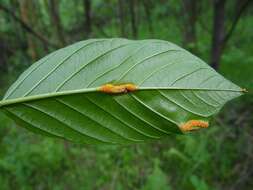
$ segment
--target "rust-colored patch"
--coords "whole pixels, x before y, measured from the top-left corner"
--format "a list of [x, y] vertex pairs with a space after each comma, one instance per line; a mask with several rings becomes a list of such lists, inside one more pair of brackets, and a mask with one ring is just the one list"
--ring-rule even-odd
[[117, 85], [110, 84], [106, 84], [100, 87], [99, 86], [99, 91], [106, 93], [112, 94], [125, 93], [135, 91], [137, 88], [137, 86], [133, 84], [129, 84], [131, 83], [127, 84]]
[[180, 125], [180, 129], [184, 132], [195, 130], [199, 129], [200, 128], [208, 128], [209, 124], [207, 121], [197, 120], [191, 120], [187, 121], [187, 122]]

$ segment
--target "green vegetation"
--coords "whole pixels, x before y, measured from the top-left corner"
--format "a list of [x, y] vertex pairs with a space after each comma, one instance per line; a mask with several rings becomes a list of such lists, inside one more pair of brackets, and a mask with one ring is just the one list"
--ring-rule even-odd
[[[132, 0], [126, 1], [120, 0], [101, 1], [103, 0], [47, 1], [43, 0], [33, 1], [2, 0], [0, 4], [0, 91], [3, 95], [19, 74], [35, 61], [60, 47], [88, 38], [123, 37], [142, 39], [151, 38], [161, 39], [173, 42], [184, 47], [215, 67], [217, 71], [238, 85], [248, 90], [247, 95], [237, 99], [226, 105], [212, 121], [209, 129], [185, 135], [171, 136], [162, 140], [143, 144], [120, 146], [91, 146], [74, 144], [61, 140], [37, 135], [17, 126], [0, 112], [0, 189], [116, 189], [188, 189], [205, 190], [228, 189], [241, 189], [250, 190], [253, 186], [252, 179], [253, 173], [251, 164], [253, 159], [253, 137], [252, 128], [253, 118], [252, 114], [253, 110], [252, 86], [253, 82], [253, 48], [252, 44], [253, 34], [253, 9], [250, 0], [227, 1], [219, 0], [220, 9], [213, 5], [212, 1], [200, 1], [188, 0], [176, 1]], [[215, 15], [223, 10], [226, 19], [222, 19], [222, 13], [219, 19], [224, 25], [224, 34], [230, 34], [231, 26], [235, 26], [226, 43], [214, 35], [214, 31], [221, 33], [215, 26]], [[221, 52], [216, 44], [224, 46]], [[223, 8], [222, 2], [226, 2]]]

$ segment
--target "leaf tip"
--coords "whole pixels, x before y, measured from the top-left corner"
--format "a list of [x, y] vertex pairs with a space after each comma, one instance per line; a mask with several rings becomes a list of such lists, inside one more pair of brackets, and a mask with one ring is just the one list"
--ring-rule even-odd
[[241, 88], [241, 92], [246, 93], [249, 91], [245, 88]]
[[3, 106], [3, 101], [0, 100], [0, 110]]
[[180, 125], [179, 128], [180, 128], [182, 132], [186, 132], [199, 129], [202, 128], [207, 128], [209, 127], [209, 123], [207, 121], [197, 120], [191, 120], [187, 121], [187, 122]]

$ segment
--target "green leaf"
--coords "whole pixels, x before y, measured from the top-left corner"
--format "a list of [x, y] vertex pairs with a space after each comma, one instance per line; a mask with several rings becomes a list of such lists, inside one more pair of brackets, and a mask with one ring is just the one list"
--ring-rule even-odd
[[[195, 120], [203, 122], [207, 122], [213, 114], [217, 113], [226, 102], [242, 94], [242, 89], [221, 76], [201, 60], [185, 50], [169, 42], [158, 40], [140, 40], [136, 41], [123, 39], [93, 39], [79, 42], [54, 52], [38, 61], [25, 71], [9, 89], [0, 103], [0, 109], [22, 126], [30, 130], [47, 135], [64, 138], [76, 142], [92, 144], [115, 143], [125, 144], [161, 138], [172, 133], [182, 133], [182, 126], [189, 121]], [[115, 85], [132, 83], [138, 87], [135, 92], [116, 94], [106, 94], [98, 90], [101, 86], [109, 83]]]

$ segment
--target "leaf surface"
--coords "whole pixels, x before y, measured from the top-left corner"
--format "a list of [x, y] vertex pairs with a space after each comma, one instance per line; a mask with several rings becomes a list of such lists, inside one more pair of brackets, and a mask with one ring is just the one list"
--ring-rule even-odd
[[[242, 94], [242, 89], [223, 77], [201, 60], [187, 51], [169, 42], [160, 40], [138, 40], [114, 39], [93, 39], [79, 42], [56, 51], [38, 61], [25, 71], [9, 89], [0, 103], [0, 108], [20, 125], [35, 132], [67, 139], [76, 142], [92, 144], [109, 143], [125, 144], [161, 138], [172, 133], [182, 133], [180, 126], [189, 121], [208, 121], [212, 115], [216, 114], [226, 102]], [[127, 84], [133, 84], [137, 86], [137, 91], [123, 94], [106, 94], [99, 91], [101, 86], [109, 83], [114, 85]]]

